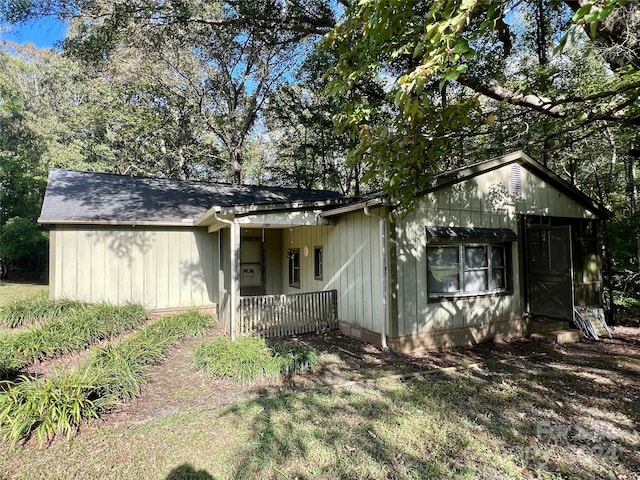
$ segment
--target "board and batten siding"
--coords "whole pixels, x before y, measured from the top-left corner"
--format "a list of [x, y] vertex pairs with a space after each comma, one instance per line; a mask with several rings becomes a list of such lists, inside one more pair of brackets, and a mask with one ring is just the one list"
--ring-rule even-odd
[[55, 225], [50, 231], [50, 294], [54, 299], [71, 298], [89, 302], [105, 302], [120, 304], [132, 301], [140, 303], [149, 309], [162, 309], [213, 306], [217, 300], [218, 286], [217, 269], [214, 265], [218, 235], [208, 235], [206, 228], [178, 228], [75, 226]]
[[[518, 259], [519, 241], [512, 242], [512, 281], [513, 293], [506, 295], [481, 295], [472, 297], [429, 301], [427, 289], [426, 226], [509, 228], [519, 235], [518, 220], [520, 214], [581, 218], [594, 218], [594, 214], [565, 193], [545, 182], [532, 172], [518, 165], [506, 165], [477, 176], [426, 194], [418, 201], [418, 206], [405, 217], [395, 219], [394, 255], [396, 259], [395, 298], [393, 309], [397, 316], [397, 323], [391, 326], [390, 334], [397, 337], [417, 335], [427, 332], [443, 332], [449, 330], [481, 327], [493, 322], [511, 322], [521, 320], [523, 311], [521, 287], [521, 263]], [[509, 193], [512, 168], [519, 168], [522, 181], [522, 191], [518, 196]]]
[[[372, 217], [367, 217], [360, 211], [341, 216], [335, 226], [303, 226], [284, 230], [282, 236], [282, 251], [283, 293], [299, 293], [337, 289], [338, 319], [354, 327], [361, 328], [374, 332], [380, 332], [380, 326], [383, 319], [381, 281], [382, 277], [379, 232], [379, 219]], [[290, 287], [288, 283], [288, 261], [287, 254], [289, 249], [300, 249], [300, 288]], [[315, 280], [314, 275], [314, 247], [323, 247], [323, 280]], [[308, 247], [308, 256], [304, 255], [304, 246]]]

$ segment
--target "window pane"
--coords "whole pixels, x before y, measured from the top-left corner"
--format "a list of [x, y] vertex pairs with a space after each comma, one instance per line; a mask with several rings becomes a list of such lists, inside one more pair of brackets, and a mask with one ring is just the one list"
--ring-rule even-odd
[[458, 246], [446, 246], [444, 247], [429, 247], [428, 252], [428, 258], [429, 268], [450, 268], [458, 265]]
[[531, 266], [534, 271], [549, 271], [549, 263], [548, 252], [549, 248], [547, 235], [547, 231], [536, 231], [534, 230], [528, 233], [529, 237], [529, 250], [528, 254], [530, 259]]
[[321, 278], [323, 274], [323, 264], [322, 251], [322, 247], [314, 247], [314, 277], [317, 279]]
[[504, 260], [504, 247], [500, 246], [491, 246], [491, 267], [502, 267], [505, 265]]
[[459, 278], [459, 272], [456, 268], [455, 270], [443, 270], [429, 271], [429, 275], [428, 284], [430, 293], [454, 293], [460, 291]]
[[485, 270], [481, 270], [479, 271], [466, 271], [464, 274], [464, 292], [480, 292], [488, 290], [488, 272]]
[[551, 255], [550, 262], [550, 270], [556, 272], [568, 272], [570, 268], [569, 265], [568, 231], [564, 229], [558, 230], [549, 230], [551, 250], [550, 251]]
[[506, 289], [505, 273], [503, 269], [492, 269], [492, 289], [497, 290]]
[[299, 285], [300, 281], [300, 253], [299, 249], [293, 249], [288, 251], [289, 262], [289, 284], [293, 286], [294, 285]]
[[469, 246], [465, 248], [465, 269], [486, 267], [488, 265], [487, 260], [486, 246]]

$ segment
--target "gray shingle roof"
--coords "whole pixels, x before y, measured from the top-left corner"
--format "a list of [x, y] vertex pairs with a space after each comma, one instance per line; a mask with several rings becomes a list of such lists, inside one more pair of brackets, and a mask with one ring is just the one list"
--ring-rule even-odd
[[329, 191], [286, 188], [183, 181], [157, 178], [132, 177], [112, 174], [85, 172], [60, 169], [51, 169], [40, 219], [40, 223], [145, 222], [179, 223], [193, 221], [214, 206], [228, 207], [244, 205], [285, 204], [296, 202], [319, 202], [347, 199], [338, 193]]

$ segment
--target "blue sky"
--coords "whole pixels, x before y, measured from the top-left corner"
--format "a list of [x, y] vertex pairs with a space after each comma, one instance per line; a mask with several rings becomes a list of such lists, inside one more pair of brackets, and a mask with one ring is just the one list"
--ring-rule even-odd
[[52, 18], [47, 18], [41, 20], [29, 22], [22, 25], [13, 25], [9, 26], [4, 24], [0, 25], [0, 41], [10, 41], [22, 44], [29, 41], [39, 47], [53, 47], [55, 42], [63, 39], [66, 31], [67, 24]]

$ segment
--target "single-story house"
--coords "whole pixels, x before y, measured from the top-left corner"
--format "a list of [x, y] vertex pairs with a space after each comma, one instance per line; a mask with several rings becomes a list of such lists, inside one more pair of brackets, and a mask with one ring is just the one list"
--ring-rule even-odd
[[574, 305], [600, 306], [602, 281], [599, 223], [608, 213], [580, 191], [521, 151], [435, 176], [432, 186], [417, 197], [416, 207], [402, 216], [384, 194], [353, 198], [327, 191], [191, 182], [53, 169], [50, 174], [40, 222], [50, 226], [50, 297], [121, 303], [135, 300], [150, 309], [217, 308], [219, 319], [231, 336], [275, 322], [287, 331], [285, 315], [313, 319], [313, 312], [330, 310], [343, 333], [398, 351], [483, 342], [498, 336], [513, 337], [526, 335], [531, 320], [572, 320]]

